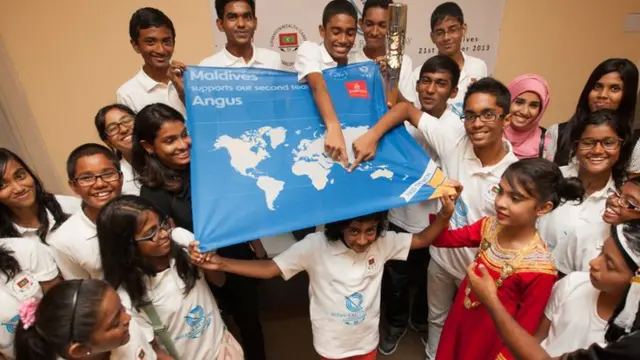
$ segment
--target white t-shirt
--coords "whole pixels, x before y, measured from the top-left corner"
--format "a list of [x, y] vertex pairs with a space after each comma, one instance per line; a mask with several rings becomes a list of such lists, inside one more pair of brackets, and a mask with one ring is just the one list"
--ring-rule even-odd
[[157, 358], [155, 351], [153, 348], [144, 331], [138, 323], [132, 319], [129, 324], [129, 329], [130, 339], [128, 343], [112, 351], [110, 355], [110, 360], [156, 360]]
[[135, 173], [130, 163], [123, 158], [120, 162], [121, 171], [123, 175], [122, 195], [134, 195], [139, 196], [141, 187], [140, 183], [135, 179]]
[[411, 244], [412, 234], [387, 231], [363, 253], [356, 253], [345, 246], [342, 241], [329, 241], [322, 232], [311, 234], [276, 257], [274, 261], [281, 270], [283, 278], [287, 280], [302, 271], [307, 271], [309, 278], [310, 316], [315, 349], [322, 357], [340, 359], [369, 353], [378, 346], [379, 338], [380, 294], [384, 263], [389, 260], [406, 260]]
[[[448, 177], [459, 181], [465, 188], [457, 202], [450, 224], [451, 229], [455, 229], [472, 224], [484, 217], [496, 215], [494, 202], [498, 185], [503, 174], [507, 167], [518, 160], [512, 150], [511, 144], [507, 141], [503, 141], [504, 147], [508, 151], [504, 158], [497, 164], [484, 167], [475, 154], [472, 143], [466, 134], [464, 126], [441, 126], [439, 120], [424, 112], [419, 123], [419, 128], [425, 136], [426, 141], [439, 156], [442, 169]], [[452, 275], [461, 280], [466, 276], [466, 269], [476, 256], [477, 248], [446, 248], [430, 247], [430, 253], [434, 261]]]
[[96, 225], [88, 219], [82, 210], [72, 216], [49, 237], [49, 246], [63, 276], [66, 280], [77, 279], [103, 279], [103, 274]]
[[[602, 189], [593, 193], [580, 204], [573, 202], [568, 202], [563, 204], [538, 220], [537, 228], [542, 238], [548, 245], [556, 260], [564, 257], [563, 252], [567, 251], [568, 237], [573, 236], [583, 239], [593, 239], [593, 234], [601, 234], [610, 227], [601, 219], [605, 209], [606, 201], [608, 197], [607, 192], [610, 189], [615, 189], [614, 179], [610, 179], [607, 185]], [[578, 175], [578, 167], [577, 163], [573, 162], [571, 164], [560, 168], [565, 177], [574, 177]]]
[[13, 252], [12, 256], [17, 260], [21, 268], [21, 272], [15, 275], [12, 279], [8, 280], [6, 275], [0, 271], [0, 353], [9, 359], [14, 359], [14, 341], [16, 329], [19, 320], [18, 309], [21, 302], [33, 297], [39, 298], [43, 295], [39, 283], [50, 281], [58, 276], [58, 270], [54, 260], [44, 247], [33, 241], [27, 241], [23, 238], [4, 238], [0, 240], [0, 245], [6, 249]]
[[603, 345], [607, 322], [599, 317], [597, 313], [597, 301], [600, 292], [591, 285], [589, 272], [574, 272], [559, 281], [554, 285], [550, 299], [545, 310], [545, 316], [551, 321], [551, 325], [548, 336], [541, 344], [552, 358], [579, 349], [588, 348], [591, 344], [596, 343]]
[[589, 262], [600, 255], [605, 241], [610, 236], [610, 226], [594, 226], [597, 228], [592, 232], [588, 232], [580, 231], [581, 236], [577, 236], [575, 232], [570, 233], [565, 241], [557, 246], [554, 250], [554, 253], [557, 269], [564, 274], [568, 274], [577, 271], [584, 271], [588, 272], [590, 269]]
[[[399, 85], [399, 89], [403, 96], [409, 101], [413, 101], [412, 97], [415, 96], [416, 83], [413, 78], [412, 75], [413, 64], [411, 58], [404, 53], [402, 63], [402, 67], [400, 72]], [[368, 58], [364, 52], [364, 48], [361, 48], [349, 55], [349, 63], [358, 63], [362, 62], [373, 61], [373, 59]]]
[[116, 102], [128, 106], [136, 113], [146, 106], [155, 103], [161, 103], [175, 108], [180, 104], [175, 103], [175, 99], [179, 99], [176, 94], [174, 97], [175, 88], [171, 86], [171, 83], [167, 84], [161, 83], [154, 80], [145, 73], [141, 68], [136, 75], [121, 86], [116, 93]]
[[[147, 288], [147, 294], [163, 323], [167, 327], [177, 351], [182, 359], [203, 360], [216, 359], [225, 328], [216, 302], [202, 272], [193, 289], [189, 293], [184, 294], [185, 284], [178, 274], [175, 262], [172, 262], [171, 267], [153, 277], [144, 276], [144, 280]], [[124, 289], [120, 287], [118, 291], [124, 307], [128, 310], [144, 330], [149, 341], [153, 338], [151, 327], [151, 322], [142, 308], [138, 313], [132, 305], [130, 297]]]
[[[487, 64], [482, 60], [462, 52], [464, 60], [464, 64], [460, 74], [460, 78], [458, 84], [458, 92], [455, 98], [449, 100], [448, 102], [451, 106], [452, 110], [456, 115], [461, 116], [463, 113], [463, 105], [465, 96], [468, 88], [471, 83], [480, 79], [488, 76]], [[420, 66], [415, 69], [412, 75], [415, 84], [420, 78], [420, 71], [423, 65], [422, 63]], [[420, 107], [417, 93], [414, 88], [414, 92], [411, 99], [419, 109]]]
[[[413, 233], [417, 233], [421, 231], [429, 225], [429, 215], [437, 213], [439, 200], [435, 199], [409, 205], [389, 210], [389, 221], [409, 232]], [[438, 154], [434, 150], [428, 143], [423, 133], [406, 121], [405, 125], [410, 134], [421, 144], [428, 155], [436, 164], [440, 165]], [[437, 121], [439, 126], [451, 126], [461, 128], [464, 132], [464, 126], [461, 119], [451, 111], [449, 106]]]

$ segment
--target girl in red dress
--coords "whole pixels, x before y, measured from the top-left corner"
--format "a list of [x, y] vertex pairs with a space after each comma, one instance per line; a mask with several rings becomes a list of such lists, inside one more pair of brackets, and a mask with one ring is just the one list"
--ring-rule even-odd
[[[564, 178], [558, 166], [547, 160], [533, 158], [519, 161], [508, 167], [496, 189], [495, 208], [497, 216], [484, 218], [474, 224], [454, 230], [445, 231], [434, 241], [433, 246], [444, 247], [479, 247], [475, 262], [484, 265], [495, 281], [501, 302], [517, 322], [531, 334], [537, 329], [558, 274], [550, 252], [536, 230], [536, 222], [539, 217], [550, 212], [562, 202], [570, 200], [581, 200], [585, 191], [578, 178]], [[450, 312], [444, 326], [436, 356], [436, 360], [473, 360], [514, 359], [501, 339], [487, 311], [473, 295], [465, 278], [461, 284]]]

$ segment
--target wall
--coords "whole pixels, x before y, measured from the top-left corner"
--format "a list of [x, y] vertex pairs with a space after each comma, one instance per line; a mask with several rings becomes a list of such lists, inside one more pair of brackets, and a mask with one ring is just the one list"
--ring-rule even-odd
[[[60, 0], [53, 2], [41, 0], [0, 1], [0, 35], [7, 49], [47, 149], [61, 178], [65, 179], [64, 162], [69, 152], [79, 143], [98, 140], [91, 120], [98, 108], [114, 100], [115, 90], [138, 70], [141, 61], [128, 44], [128, 19], [138, 7], [153, 6], [161, 9], [171, 17], [177, 29], [177, 45], [174, 57], [194, 64], [214, 51], [208, 0], [155, 0], [121, 0], [99, 1]], [[624, 34], [621, 29], [625, 14], [640, 11], [640, 0], [615, 0], [607, 3], [597, 0], [541, 0], [535, 1], [507, 0], [502, 25], [496, 73], [496, 77], [506, 82], [521, 73], [536, 72], [547, 78], [552, 92], [551, 105], [542, 123], [546, 125], [567, 119], [575, 106], [578, 95], [589, 73], [597, 63], [608, 57], [626, 57], [640, 63], [640, 33]]]

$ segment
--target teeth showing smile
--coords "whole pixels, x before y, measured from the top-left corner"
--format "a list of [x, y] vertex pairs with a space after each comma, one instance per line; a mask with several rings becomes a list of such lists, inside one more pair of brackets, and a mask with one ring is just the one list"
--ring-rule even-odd
[[103, 191], [105, 192], [100, 192], [93, 195], [95, 197], [101, 199], [107, 198], [112, 192], [110, 191]]

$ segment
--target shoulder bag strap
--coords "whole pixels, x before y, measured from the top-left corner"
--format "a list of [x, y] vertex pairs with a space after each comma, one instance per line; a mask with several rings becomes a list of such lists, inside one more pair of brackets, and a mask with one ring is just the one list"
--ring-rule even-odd
[[160, 340], [162, 344], [170, 355], [176, 360], [180, 360], [179, 355], [176, 349], [170, 334], [160, 318], [155, 308], [150, 301], [148, 304], [142, 307], [143, 311], [146, 313], [150, 320], [155, 334]]

